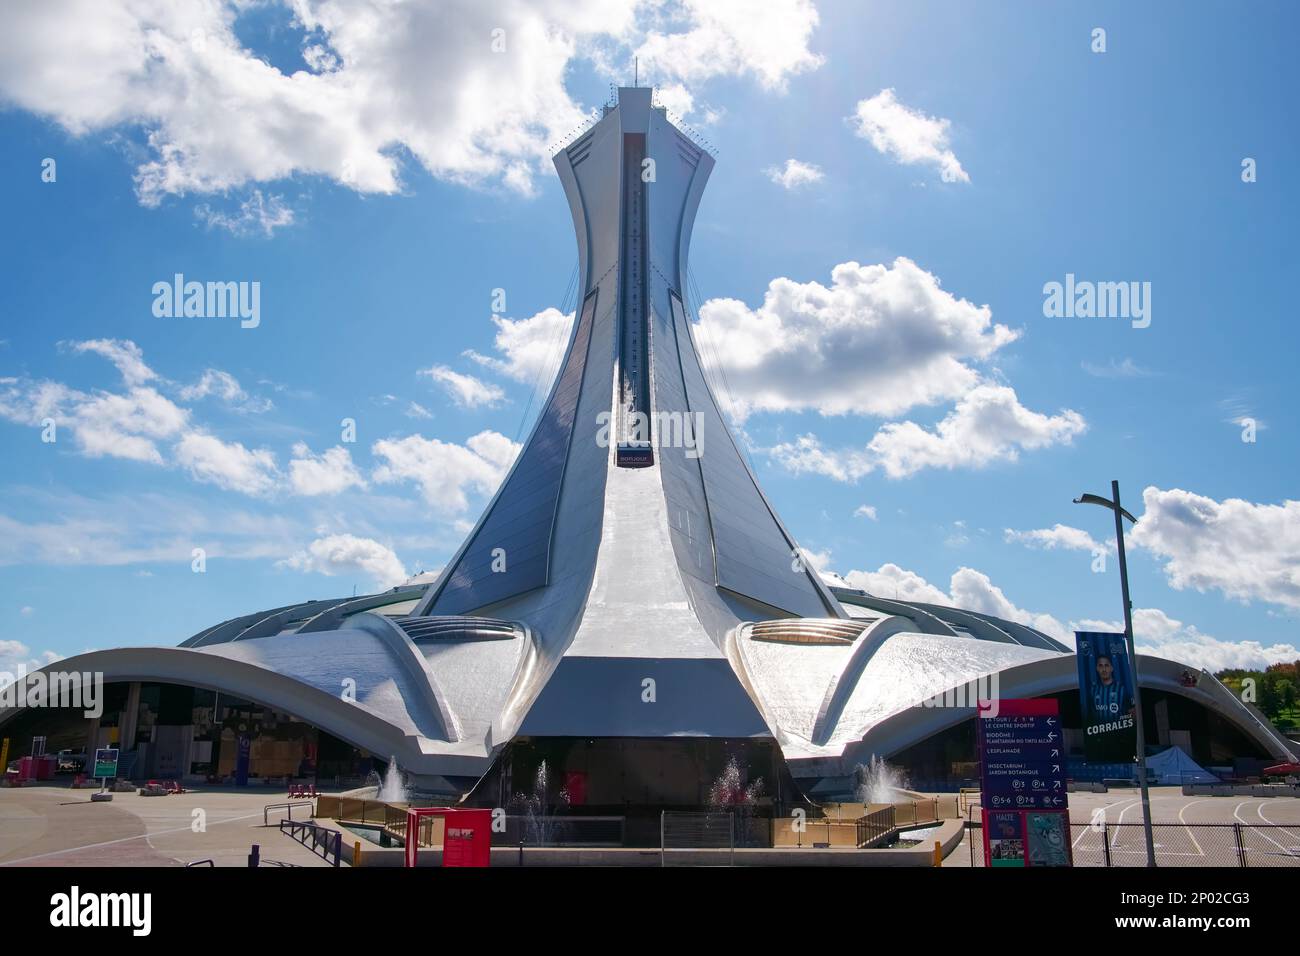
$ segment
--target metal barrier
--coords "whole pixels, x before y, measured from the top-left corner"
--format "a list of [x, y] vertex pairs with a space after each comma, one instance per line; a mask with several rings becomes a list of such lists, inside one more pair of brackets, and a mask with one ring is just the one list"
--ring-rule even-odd
[[190, 862], [184, 865], [187, 868], [204, 866], [215, 867], [215, 863], [212, 858]]
[[[1160, 867], [1300, 867], [1300, 826], [1230, 823], [1214, 824], [1152, 823], [1156, 863]], [[1073, 865], [1077, 867], [1146, 867], [1147, 859], [1142, 823], [1071, 823]], [[967, 824], [971, 867], [984, 867], [982, 822], [968, 817]]]
[[938, 797], [916, 801], [894, 803], [896, 825], [908, 825], [918, 823], [938, 822], [940, 818], [940, 807]]
[[308, 802], [288, 803], [278, 803], [264, 806], [264, 826], [269, 826], [268, 818], [269, 810], [274, 809], [288, 809], [288, 819], [292, 819], [292, 809], [296, 807], [305, 807], [312, 811], [309, 816], [316, 815], [309, 800]]
[[625, 838], [625, 816], [574, 816], [506, 814], [504, 818], [504, 832], [492, 832], [492, 844], [497, 846], [623, 847]]
[[[392, 837], [397, 839], [400, 844], [404, 845], [407, 833], [408, 814], [406, 810], [387, 805], [383, 826], [384, 830]], [[420, 821], [421, 826], [418, 832], [417, 838], [421, 846], [434, 846], [432, 832], [435, 821], [434, 817], [426, 817]]]
[[334, 868], [340, 865], [342, 833], [308, 821], [281, 820], [278, 827], [282, 833], [288, 831], [290, 836], [298, 840], [305, 847], [310, 839], [312, 852], [320, 852], [323, 858], [328, 861], [332, 852]]
[[332, 796], [318, 796], [313, 816], [323, 818], [381, 826], [387, 826], [389, 804], [382, 801]]
[[728, 863], [734, 865], [735, 833], [735, 818], [732, 812], [661, 811], [661, 866], [669, 866], [670, 855], [675, 852], [702, 849], [719, 849], [729, 851]]
[[864, 815], [857, 822], [857, 847], [869, 847], [894, 830], [898, 823], [896, 816], [896, 806], [888, 805]]

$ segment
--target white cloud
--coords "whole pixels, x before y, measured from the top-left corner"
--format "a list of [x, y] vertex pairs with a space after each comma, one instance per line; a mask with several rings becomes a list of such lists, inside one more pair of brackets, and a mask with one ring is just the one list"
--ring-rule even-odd
[[[299, 175], [323, 176], [365, 193], [395, 193], [401, 189], [400, 157], [406, 154], [439, 179], [468, 184], [496, 184], [529, 195], [539, 174], [550, 175], [549, 148], [584, 122], [587, 116], [564, 85], [577, 57], [622, 67], [635, 49], [659, 81], [697, 82], [719, 75], [754, 75], [763, 86], [780, 89], [786, 78], [821, 62], [805, 46], [818, 17], [809, 0], [784, 0], [757, 16], [744, 3], [689, 0], [673, 7], [636, 0], [539, 0], [529, 3], [452, 0], [394, 3], [377, 0], [288, 0], [295, 18], [286, 38], [301, 44], [303, 68], [287, 74], [245, 45], [235, 29], [250, 0], [217, 0], [180, 4], [154, 0], [52, 0], [14, 5], [0, 34], [0, 98], [51, 119], [76, 135], [125, 127], [143, 132], [148, 154], [135, 173], [141, 201], [154, 206], [170, 195], [221, 192]], [[265, 202], [247, 215], [254, 229], [285, 220], [286, 213]], [[244, 212], [227, 219], [242, 224]], [[222, 213], [208, 213], [221, 226]]]
[[[46, 417], [56, 421], [59, 441], [68, 433], [78, 452], [88, 457], [112, 456], [183, 470], [194, 480], [260, 498], [286, 492], [306, 496], [336, 495], [350, 488], [367, 488], [367, 483], [350, 450], [340, 445], [316, 455], [304, 442], [295, 443], [286, 472], [280, 471], [274, 451], [218, 438], [186, 408], [177, 405], [150, 386], [135, 386], [122, 393], [106, 392], [84, 393], [59, 383], [10, 378], [0, 381], [0, 417], [38, 429]], [[418, 437], [378, 442], [371, 451], [379, 462], [374, 475], [379, 482], [415, 482], [428, 499], [455, 516], [467, 507], [466, 490], [493, 491], [521, 447], [500, 434], [488, 431], [474, 436], [463, 446]], [[262, 408], [261, 400], [250, 398], [230, 374], [209, 368], [195, 384], [170, 387], [189, 400], [217, 396], [239, 408]], [[128, 368], [144, 362], [135, 343], [126, 342], [84, 350], [114, 355]], [[463, 402], [477, 401], [472, 377], [462, 376]], [[406, 414], [433, 417], [425, 408], [411, 401]], [[83, 560], [70, 550], [61, 559], [72, 564]], [[47, 558], [56, 564], [55, 551], [46, 550]], [[395, 396], [383, 396], [382, 402], [396, 401]], [[148, 548], [136, 548], [134, 553], [147, 554]], [[43, 532], [32, 530], [38, 540]]]
[[873, 521], [879, 520], [878, 519], [876, 506], [860, 505], [854, 512], [854, 517], [866, 517]]
[[825, 450], [816, 435], [806, 434], [796, 438], [794, 442], [780, 443], [767, 451], [783, 467], [795, 474], [818, 474], [843, 482], [854, 482], [872, 471], [875, 466], [867, 453], [856, 450]]
[[373, 479], [380, 483], [414, 482], [429, 503], [445, 514], [456, 514], [468, 508], [468, 491], [489, 494], [496, 490], [521, 446], [496, 432], [484, 431], [470, 438], [464, 446], [414, 435], [401, 439], [386, 439], [376, 442], [372, 449], [374, 455], [385, 461], [373, 471]]
[[1055, 638], [1069, 640], [1069, 632], [1062, 623], [1049, 614], [1028, 611], [1018, 607], [984, 573], [968, 567], [961, 567], [951, 576], [949, 592], [945, 592], [914, 572], [888, 562], [875, 571], [852, 570], [842, 576], [850, 587], [860, 589], [881, 598], [934, 604], [987, 614], [1032, 627]]
[[204, 371], [198, 382], [191, 385], [180, 387], [177, 394], [183, 401], [195, 401], [214, 395], [229, 405], [242, 411], [265, 412], [274, 406], [270, 400], [251, 396], [245, 391], [237, 379], [228, 372], [209, 368]]
[[830, 288], [815, 281], [800, 283], [787, 278], [772, 279], [758, 310], [734, 299], [714, 299], [703, 304], [696, 332], [706, 359], [716, 356], [728, 383], [733, 414], [742, 419], [753, 411], [817, 411], [825, 415], [855, 414], [894, 415], [918, 405], [954, 399], [972, 390], [980, 376], [967, 362], [984, 360], [1019, 336], [1015, 330], [993, 323], [990, 309], [953, 296], [941, 287], [938, 278], [903, 256], [888, 265], [839, 264], [832, 269]]
[[50, 650], [35, 655], [28, 645], [16, 640], [8, 639], [0, 639], [0, 674], [6, 673], [16, 677], [20, 671], [30, 672], [61, 659], [62, 655]]
[[[1300, 649], [1291, 644], [1277, 643], [1266, 646], [1257, 641], [1246, 640], [1235, 642], [1225, 641], [1199, 631], [1196, 627], [1171, 618], [1162, 610], [1154, 608], [1136, 608], [1133, 613], [1135, 645], [1139, 653], [1152, 655], [1203, 668], [1213, 673], [1228, 668], [1262, 669], [1276, 663], [1300, 660]], [[1105, 631], [1119, 633], [1123, 631], [1123, 623], [1118, 621], [1084, 620], [1071, 623], [1071, 630]]]
[[437, 365], [418, 373], [428, 376], [441, 387], [458, 407], [472, 409], [482, 407], [492, 407], [501, 403], [505, 397], [503, 390], [498, 386], [483, 381], [475, 376], [456, 372], [445, 366]]
[[554, 379], [567, 346], [575, 313], [563, 313], [554, 308], [547, 308], [526, 319], [516, 320], [493, 316], [492, 320], [497, 329], [494, 339], [494, 346], [503, 357], [485, 356], [469, 350], [465, 354], [478, 363], [514, 380], [531, 385], [540, 382], [547, 386]]
[[175, 447], [176, 462], [188, 470], [194, 479], [229, 490], [255, 496], [268, 494], [275, 489], [279, 478], [273, 453], [266, 449], [249, 450], [240, 442], [226, 442], [208, 433], [194, 431], [184, 435]]
[[279, 195], [264, 196], [261, 190], [253, 189], [245, 200], [241, 202], [237, 211], [232, 213], [217, 209], [206, 203], [195, 206], [195, 216], [210, 229], [219, 228], [239, 237], [258, 235], [270, 238], [276, 229], [294, 223], [294, 212]]
[[305, 550], [301, 550], [276, 564], [299, 571], [320, 573], [329, 576], [365, 575], [373, 582], [377, 590], [386, 590], [402, 583], [409, 576], [401, 561], [391, 549], [375, 540], [347, 534], [334, 534], [313, 540]]
[[78, 402], [69, 414], [74, 436], [83, 454], [89, 457], [118, 457], [158, 464], [162, 464], [162, 457], [154, 443], [154, 439], [170, 437], [179, 433], [188, 423], [189, 413], [151, 388], [133, 388], [125, 395], [102, 393]]
[[1150, 376], [1153, 372], [1136, 364], [1131, 357], [1126, 357], [1121, 361], [1111, 358], [1106, 365], [1099, 365], [1085, 360], [1081, 362], [1081, 368], [1088, 374], [1094, 377], [1105, 378], [1133, 378]]
[[[1072, 647], [1074, 630], [1123, 632], [1123, 623], [1098, 620], [1071, 621], [1068, 626], [1050, 614], [1023, 609], [1016, 604], [982, 572], [963, 566], [952, 575], [947, 593], [915, 573], [891, 563], [882, 565], [877, 571], [852, 570], [842, 576], [850, 587], [860, 589], [881, 598], [935, 604], [986, 614], [1032, 627]], [[1215, 671], [1230, 667], [1264, 667], [1274, 663], [1300, 659], [1300, 649], [1280, 642], [1266, 647], [1255, 641], [1226, 642], [1201, 632], [1196, 628], [1173, 619], [1157, 608], [1140, 608], [1134, 610], [1134, 633], [1138, 651]]]
[[410, 401], [404, 413], [407, 417], [419, 419], [433, 419], [433, 413], [423, 406], [413, 401]]
[[[56, 382], [11, 379], [0, 390], [0, 418], [39, 428], [47, 417], [56, 423], [56, 441], [62, 441], [66, 428], [80, 454], [90, 458], [113, 457], [162, 466], [180, 464], [198, 480], [250, 494], [267, 494], [274, 486], [277, 472], [271, 451], [249, 451], [239, 444], [222, 442], [194, 423], [192, 412], [159, 392], [155, 386], [138, 384], [150, 380], [187, 401], [214, 395], [241, 411], [264, 411], [272, 407], [269, 401], [249, 396], [230, 373], [208, 368], [194, 385], [180, 386], [159, 376], [145, 364], [141, 350], [133, 341], [104, 339], [69, 344], [75, 352], [100, 354], [115, 364], [128, 387], [123, 393], [99, 390], [89, 394]], [[174, 442], [170, 459], [159, 446], [161, 439]]]
[[842, 576], [849, 586], [879, 597], [888, 599], [940, 604], [950, 604], [950, 599], [946, 593], [932, 585], [919, 575], [892, 563], [885, 563], [877, 571], [852, 570]]
[[336, 495], [352, 487], [364, 488], [366, 483], [354, 464], [349, 450], [341, 446], [334, 446], [318, 456], [314, 455], [306, 444], [300, 442], [293, 446], [293, 458], [289, 463], [289, 481], [294, 492], [305, 496]]
[[771, 167], [765, 170], [766, 175], [775, 183], [788, 190], [820, 181], [825, 177], [821, 168], [813, 164], [805, 163], [794, 158], [786, 159], [784, 167]]
[[806, 548], [799, 547], [800, 556], [805, 565], [812, 568], [820, 573], [824, 570], [827, 569], [831, 559], [831, 553], [829, 550], [817, 551], [812, 551]]
[[109, 360], [118, 370], [127, 386], [138, 386], [157, 378], [156, 374], [144, 361], [142, 350], [133, 341], [113, 339], [99, 339], [69, 343], [74, 352], [97, 354]]
[[1225, 416], [1223, 422], [1240, 427], [1251, 425], [1256, 433], [1267, 430], [1268, 424], [1257, 416], [1254, 410], [1254, 403], [1248, 391], [1246, 393], [1230, 395], [1219, 402], [1219, 406]]
[[654, 86], [654, 104], [665, 108], [671, 121], [680, 126], [686, 125], [684, 118], [690, 117], [692, 125], [686, 127], [688, 133], [694, 132], [692, 126], [709, 126], [715, 124], [726, 113], [723, 109], [705, 105], [700, 105], [700, 112], [696, 114], [696, 99], [693, 93], [681, 83], [672, 82]]
[[1103, 545], [1084, 530], [1058, 523], [1049, 529], [1039, 529], [1020, 531], [1005, 529], [1005, 540], [1009, 543], [1020, 543], [1032, 548], [1074, 550], [1092, 552], [1112, 549], [1110, 544]]
[[1174, 589], [1218, 590], [1229, 598], [1245, 601], [1257, 599], [1292, 608], [1300, 607], [1300, 501], [1286, 500], [1279, 504], [1259, 504], [1232, 497], [1221, 501], [1179, 489], [1162, 490], [1150, 485], [1143, 493], [1145, 511], [1129, 536], [1132, 543], [1164, 559], [1164, 573]]
[[1025, 610], [1015, 605], [1000, 588], [994, 585], [985, 573], [966, 567], [961, 567], [953, 575], [950, 582], [951, 604], [959, 608], [987, 614], [1029, 626], [1058, 639], [1070, 640], [1070, 631], [1058, 620], [1049, 614]]
[[1024, 408], [1011, 387], [986, 383], [971, 390], [933, 429], [927, 429], [910, 421], [883, 425], [864, 449], [824, 449], [816, 436], [807, 433], [792, 442], [779, 444], [768, 450], [778, 463], [794, 473], [815, 473], [850, 483], [880, 468], [891, 478], [904, 478], [926, 468], [981, 468], [998, 461], [1016, 461], [1021, 451], [1070, 443], [1087, 428], [1081, 415], [1068, 409], [1053, 417]]
[[[825, 58], [808, 50], [808, 42], [820, 18], [811, 0], [768, 0], [757, 8], [744, 0], [684, 0], [680, 5], [681, 19], [687, 20], [688, 30], [675, 32], [651, 32], [636, 50], [644, 77], [657, 84], [672, 82], [697, 83], [714, 76], [752, 74], [768, 89], [784, 89], [788, 77], [819, 68]], [[662, 5], [648, 4], [652, 10]]]
[[927, 467], [951, 468], [962, 467], [979, 468], [997, 460], [1016, 461], [1021, 449], [1032, 450], [1070, 442], [1086, 428], [1082, 415], [1069, 409], [1054, 417], [1031, 411], [1021, 404], [1011, 387], [983, 383], [963, 397], [932, 431], [910, 422], [883, 425], [868, 447], [890, 478], [905, 477]]
[[11, 490], [3, 506], [13, 508], [20, 493], [30, 500], [29, 512], [47, 517], [27, 523], [0, 513], [0, 565], [111, 566], [164, 563], [188, 569], [194, 547], [202, 545], [210, 558], [255, 559], [280, 558], [303, 536], [301, 527], [278, 510], [266, 514], [228, 508], [208, 494], [194, 499], [172, 489], [162, 495], [137, 486], [128, 494], [91, 498], [31, 490], [19, 493]]
[[876, 150], [902, 164], [925, 164], [937, 167], [946, 181], [970, 182], [969, 177], [950, 148], [948, 133], [951, 124], [949, 119], [928, 116], [921, 111], [912, 109], [897, 101], [893, 88], [887, 88], [871, 98], [859, 101], [852, 121], [859, 136], [870, 141]]

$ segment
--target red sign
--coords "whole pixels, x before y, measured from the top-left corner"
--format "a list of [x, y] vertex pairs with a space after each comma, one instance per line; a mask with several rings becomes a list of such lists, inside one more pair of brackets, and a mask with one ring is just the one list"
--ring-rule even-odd
[[488, 867], [490, 862], [492, 811], [487, 809], [427, 808], [412, 808], [407, 811], [406, 841], [404, 866], [412, 868], [417, 865], [419, 847], [418, 840], [420, 818], [440, 815], [445, 818], [442, 867]]

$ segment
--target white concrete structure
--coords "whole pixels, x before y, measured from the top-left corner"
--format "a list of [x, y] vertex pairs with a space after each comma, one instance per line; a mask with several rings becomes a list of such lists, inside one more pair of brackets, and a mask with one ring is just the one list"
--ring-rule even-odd
[[[800, 787], [839, 786], [872, 752], [888, 756], [973, 716], [972, 708], [925, 708], [923, 699], [995, 673], [1005, 698], [1060, 692], [1075, 687], [1075, 661], [1068, 648], [1029, 627], [957, 609], [890, 601], [828, 585], [798, 559], [798, 548], [763, 494], [718, 409], [693, 342], [686, 295], [691, 228], [714, 158], [669, 122], [646, 88], [624, 88], [602, 118], [554, 158], [572, 212], [579, 250], [580, 306], [554, 387], [524, 448], [481, 519], [435, 583], [368, 597], [285, 607], [224, 622], [173, 649], [127, 648], [84, 655], [58, 666], [102, 671], [107, 680], [154, 680], [197, 685], [272, 704], [377, 755], [393, 754], [423, 789], [454, 795], [467, 794], [512, 738], [749, 738], [775, 740]], [[1286, 756], [1284, 741], [1206, 674], [1192, 691], [1177, 682], [1185, 666], [1143, 657], [1143, 684], [1185, 694], [1226, 717], [1265, 752]]]

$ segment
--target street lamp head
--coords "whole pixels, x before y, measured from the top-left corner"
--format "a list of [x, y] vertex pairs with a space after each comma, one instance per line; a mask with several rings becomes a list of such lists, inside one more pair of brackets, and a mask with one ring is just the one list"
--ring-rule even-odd
[[[1104, 507], [1114, 512], [1116, 507], [1113, 501], [1090, 493], [1084, 493], [1078, 498], [1073, 499], [1073, 503], [1077, 503], [1092, 504]], [[1121, 507], [1118, 512], [1132, 523], [1136, 524], [1138, 519], [1125, 509]]]

